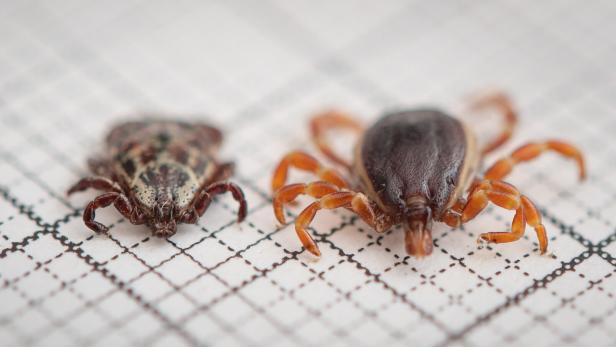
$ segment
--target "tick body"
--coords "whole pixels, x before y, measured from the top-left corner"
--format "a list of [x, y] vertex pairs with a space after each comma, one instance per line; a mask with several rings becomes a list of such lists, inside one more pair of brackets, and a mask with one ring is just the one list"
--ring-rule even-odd
[[[324, 168], [313, 156], [298, 151], [288, 154], [277, 167], [272, 181], [274, 212], [280, 223], [285, 223], [284, 206], [303, 194], [319, 199], [307, 207], [296, 219], [295, 228], [299, 238], [307, 250], [319, 257], [320, 250], [306, 229], [320, 209], [345, 208], [354, 212], [378, 232], [384, 232], [396, 225], [402, 225], [405, 232], [405, 249], [410, 254], [421, 258], [433, 252], [432, 227], [434, 221], [457, 227], [473, 219], [491, 203], [503, 208], [515, 211], [511, 231], [480, 234], [482, 240], [495, 243], [512, 242], [522, 237], [527, 225], [533, 227], [537, 234], [541, 253], [547, 252], [548, 239], [538, 211], [532, 201], [511, 185], [503, 181], [517, 163], [532, 160], [549, 149], [577, 161], [581, 178], [585, 179], [585, 166], [582, 154], [573, 145], [555, 140], [528, 144], [513, 152], [509, 157], [499, 160], [480, 177], [479, 172], [484, 156], [508, 141], [516, 124], [517, 117], [508, 98], [498, 93], [479, 99], [471, 105], [471, 110], [494, 108], [502, 112], [506, 120], [506, 126], [497, 138], [480, 148], [471, 129], [460, 121], [436, 109], [419, 109], [385, 114], [380, 120], [366, 130], [356, 121], [347, 115], [337, 112], [329, 112], [316, 116], [311, 123], [313, 140], [323, 154], [346, 171], [346, 176], [333, 169]], [[325, 130], [343, 127], [360, 133], [352, 161], [348, 162], [334, 152], [325, 139]], [[320, 180], [307, 184], [285, 184], [290, 167], [315, 173]]]
[[95, 213], [97, 209], [114, 205], [119, 212], [132, 223], [137, 225], [144, 224], [150, 227], [155, 236], [164, 237], [172, 236], [180, 223], [195, 224], [205, 212], [214, 196], [230, 192], [239, 204], [238, 218], [240, 222], [245, 218], [247, 207], [243, 192], [237, 185], [225, 181], [232, 175], [234, 167], [233, 163], [221, 163], [217, 160], [216, 155], [223, 138], [221, 132], [215, 128], [204, 124], [161, 120], [145, 120], [121, 124], [112, 129], [106, 140], [106, 156], [89, 160], [89, 167], [95, 176], [82, 179], [68, 191], [68, 195], [91, 188], [105, 192], [86, 206], [83, 216], [86, 226], [98, 233], [108, 232], [107, 227], [95, 221]]

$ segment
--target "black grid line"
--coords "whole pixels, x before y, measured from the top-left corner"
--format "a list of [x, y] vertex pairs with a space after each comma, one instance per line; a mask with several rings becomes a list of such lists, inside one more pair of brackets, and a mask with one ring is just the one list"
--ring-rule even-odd
[[[5, 48], [0, 55], [0, 169], [0, 341], [9, 345], [186, 345], [191, 346], [332, 345], [467, 346], [496, 345], [614, 345], [616, 287], [616, 187], [613, 182], [616, 144], [609, 136], [616, 129], [614, 95], [616, 75], [607, 65], [616, 57], [616, 46], [610, 41], [616, 7], [608, 2], [588, 3], [505, 1], [466, 4], [397, 0], [375, 5], [350, 2], [288, 2], [272, 0], [255, 2], [187, 2], [174, 7], [162, 2], [111, 2], [103, 7], [95, 2], [43, 4], [0, 3], [0, 34]], [[268, 183], [272, 168], [284, 152], [297, 148], [311, 149], [305, 123], [313, 112], [329, 107], [347, 108], [369, 123], [386, 108], [429, 103], [455, 110], [468, 94], [485, 87], [500, 87], [513, 94], [523, 117], [516, 138], [494, 158], [529, 140], [554, 136], [571, 139], [587, 151], [590, 177], [582, 186], [573, 182], [574, 167], [552, 155], [516, 169], [510, 180], [536, 200], [549, 230], [552, 255], [541, 257], [533, 234], [512, 245], [474, 245], [479, 231], [509, 227], [511, 215], [490, 207], [478, 221], [455, 230], [437, 226], [434, 257], [420, 262], [404, 254], [398, 229], [379, 236], [346, 212], [321, 213], [311, 229], [325, 256], [317, 263], [300, 247], [291, 226], [278, 227], [272, 215]], [[82, 207], [92, 194], [66, 199], [65, 189], [86, 172], [84, 162], [95, 151], [109, 126], [136, 111], [180, 112], [195, 120], [205, 116], [228, 134], [222, 154], [238, 163], [237, 181], [248, 192], [250, 207], [246, 223], [235, 224], [235, 204], [228, 198], [218, 199], [196, 226], [185, 226], [170, 240], [157, 240], [109, 210], [99, 214], [111, 227], [110, 237], [91, 235], [81, 222]], [[489, 121], [471, 120], [478, 133], [490, 132]], [[293, 220], [300, 208], [293, 207], [287, 216]]]

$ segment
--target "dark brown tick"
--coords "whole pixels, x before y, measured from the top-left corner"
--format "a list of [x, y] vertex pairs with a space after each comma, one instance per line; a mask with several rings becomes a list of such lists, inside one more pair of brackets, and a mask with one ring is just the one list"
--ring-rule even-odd
[[[319, 248], [306, 229], [320, 209], [345, 208], [354, 212], [380, 234], [401, 223], [405, 232], [405, 244], [408, 254], [418, 257], [428, 256], [433, 252], [432, 221], [442, 222], [452, 227], [457, 227], [473, 219], [491, 203], [508, 210], [515, 211], [511, 231], [480, 234], [480, 240], [496, 243], [512, 242], [522, 238], [527, 225], [534, 227], [539, 241], [539, 249], [542, 254], [547, 251], [548, 240], [541, 216], [534, 204], [513, 186], [503, 181], [516, 164], [534, 159], [548, 149], [577, 161], [582, 181], [586, 176], [583, 156], [575, 147], [562, 141], [554, 140], [524, 145], [505, 158], [498, 161], [486, 171], [482, 179], [477, 176], [483, 156], [500, 147], [510, 138], [517, 122], [517, 116], [508, 98], [499, 93], [478, 99], [471, 104], [470, 110], [477, 111], [489, 108], [503, 112], [507, 125], [498, 137], [480, 149], [472, 131], [460, 121], [439, 110], [430, 108], [388, 113], [366, 131], [359, 123], [343, 113], [333, 111], [318, 115], [311, 122], [312, 138], [323, 155], [345, 169], [350, 179], [346, 179], [335, 170], [325, 168], [313, 157], [297, 150], [285, 156], [275, 171], [272, 182], [274, 212], [279, 222], [285, 224], [283, 206], [292, 202], [300, 195], [305, 194], [319, 199], [307, 207], [296, 219], [295, 228], [298, 236], [305, 248], [316, 256], [320, 256]], [[334, 152], [325, 138], [325, 131], [334, 128], [346, 128], [362, 134], [355, 148], [354, 159], [351, 164]], [[316, 174], [321, 180], [313, 183], [285, 185], [290, 167]]]
[[144, 224], [148, 225], [156, 237], [168, 237], [176, 234], [176, 228], [179, 223], [195, 224], [207, 209], [214, 196], [229, 192], [239, 204], [238, 221], [241, 222], [246, 216], [247, 207], [243, 192], [237, 185], [225, 181], [232, 175], [234, 168], [233, 163], [219, 163], [216, 158], [216, 153], [223, 139], [221, 131], [205, 124], [160, 120], [147, 120], [124, 123], [113, 128], [106, 139], [106, 157], [91, 159], [89, 163], [90, 169], [97, 176], [82, 179], [68, 191], [68, 195], [91, 188], [106, 192], [88, 204], [84, 211], [83, 219], [87, 227], [98, 233], [108, 232], [107, 227], [95, 221], [95, 210], [114, 205], [119, 212], [132, 223], [137, 225]]

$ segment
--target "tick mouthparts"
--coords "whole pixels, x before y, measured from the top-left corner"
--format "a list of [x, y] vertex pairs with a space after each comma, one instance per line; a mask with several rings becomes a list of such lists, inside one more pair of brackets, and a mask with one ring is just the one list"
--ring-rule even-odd
[[433, 251], [433, 243], [432, 238], [431, 231], [423, 228], [418, 230], [407, 230], [406, 233], [405, 244], [407, 253], [417, 258], [422, 258], [431, 255]]
[[433, 250], [432, 239], [432, 211], [427, 206], [418, 206], [408, 214], [404, 228], [406, 232], [405, 242], [406, 246], [406, 252], [410, 255], [421, 258], [431, 255]]
[[176, 230], [171, 228], [157, 228], [159, 229], [154, 229], [153, 232], [154, 236], [162, 238], [165, 238], [173, 236], [176, 232]]
[[405, 225], [405, 229], [406, 233], [405, 238], [405, 244], [407, 253], [418, 258], [422, 258], [431, 255], [433, 250], [433, 243], [431, 231], [431, 212], [427, 208], [423, 211], [417, 211], [409, 216]]

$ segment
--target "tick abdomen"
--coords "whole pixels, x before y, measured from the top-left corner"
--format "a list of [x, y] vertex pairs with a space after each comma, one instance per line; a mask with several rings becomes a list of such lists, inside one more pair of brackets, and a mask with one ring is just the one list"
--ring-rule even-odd
[[391, 213], [404, 214], [410, 205], [424, 199], [436, 215], [440, 214], [449, 203], [464, 170], [468, 139], [467, 131], [459, 121], [436, 109], [419, 109], [410, 111], [398, 112], [388, 114], [367, 130], [358, 148], [356, 168], [363, 168], [359, 171], [362, 183], [370, 188], [368, 192], [381, 208]]

